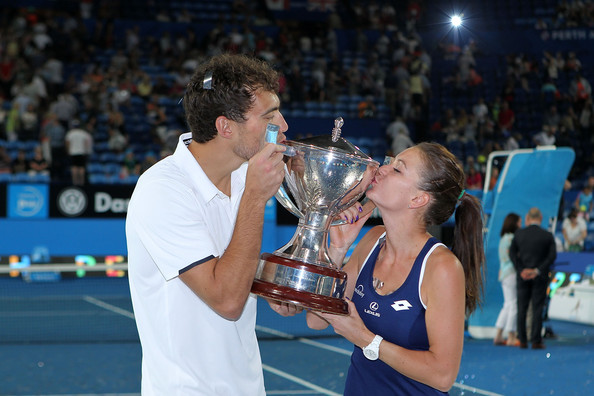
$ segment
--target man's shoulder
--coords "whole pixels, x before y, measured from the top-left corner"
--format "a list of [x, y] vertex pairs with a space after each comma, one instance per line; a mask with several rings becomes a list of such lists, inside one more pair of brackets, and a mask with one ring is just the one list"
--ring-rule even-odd
[[133, 192], [131, 206], [137, 205], [141, 202], [143, 202], [140, 206], [156, 211], [161, 209], [161, 205], [165, 203], [170, 207], [194, 200], [196, 196], [191, 184], [181, 170], [169, 158], [164, 158], [153, 165], [149, 168], [140, 176]]
[[531, 225], [523, 228], [518, 229], [514, 234], [514, 238], [521, 238], [529, 235], [533, 235], [535, 233], [539, 233], [543, 229], [539, 226]]
[[187, 184], [186, 176], [171, 156], [168, 156], [159, 160], [144, 172], [139, 181], [142, 180], [146, 182], [149, 181], [152, 183], [161, 183], [170, 185], [181, 184]]
[[552, 233], [548, 230], [540, 226], [536, 225], [533, 227], [531, 227], [535, 230], [533, 232], [541, 235], [545, 238], [553, 239], [554, 241], [554, 237]]

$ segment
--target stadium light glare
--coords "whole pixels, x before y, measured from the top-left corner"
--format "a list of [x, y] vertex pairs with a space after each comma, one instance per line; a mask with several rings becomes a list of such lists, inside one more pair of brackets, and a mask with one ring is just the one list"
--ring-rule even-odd
[[452, 26], [457, 28], [458, 27], [462, 24], [462, 16], [460, 15], [455, 15], [451, 17], [451, 22]]

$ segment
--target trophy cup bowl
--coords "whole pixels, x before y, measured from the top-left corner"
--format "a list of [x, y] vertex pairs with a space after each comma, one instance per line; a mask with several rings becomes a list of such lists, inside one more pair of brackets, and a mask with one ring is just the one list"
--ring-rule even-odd
[[251, 292], [266, 298], [294, 304], [311, 310], [344, 315], [348, 314], [348, 304], [343, 300], [347, 277], [345, 272], [341, 271], [342, 263], [333, 263], [327, 252], [329, 227], [345, 222], [335, 219], [336, 215], [348, 208], [361, 198], [370, 184], [379, 166], [378, 162], [374, 160], [343, 138], [334, 136], [320, 136], [292, 141], [286, 141], [285, 144], [295, 149], [296, 155], [285, 158], [286, 171], [284, 180], [275, 197], [287, 210], [297, 216], [299, 220], [295, 234], [287, 244], [272, 253], [262, 253]]

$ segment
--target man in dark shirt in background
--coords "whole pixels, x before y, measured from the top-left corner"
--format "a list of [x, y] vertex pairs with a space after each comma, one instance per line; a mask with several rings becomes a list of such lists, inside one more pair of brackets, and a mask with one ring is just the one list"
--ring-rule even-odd
[[556, 258], [556, 247], [554, 235], [541, 227], [542, 215], [539, 209], [534, 207], [530, 209], [526, 217], [525, 228], [517, 230], [510, 246], [510, 258], [516, 269], [517, 276], [518, 330], [518, 337], [521, 348], [527, 348], [527, 340], [526, 321], [529, 304], [532, 302], [531, 340], [533, 349], [544, 349], [545, 346], [542, 341], [543, 310], [546, 300], [547, 287], [549, 282], [549, 271]]

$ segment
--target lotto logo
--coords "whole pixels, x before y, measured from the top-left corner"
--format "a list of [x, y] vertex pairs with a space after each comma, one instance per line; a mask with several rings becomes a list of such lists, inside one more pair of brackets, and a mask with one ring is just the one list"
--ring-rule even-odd
[[395, 301], [391, 306], [395, 311], [408, 310], [413, 306], [406, 300], [398, 300], [400, 301]]

